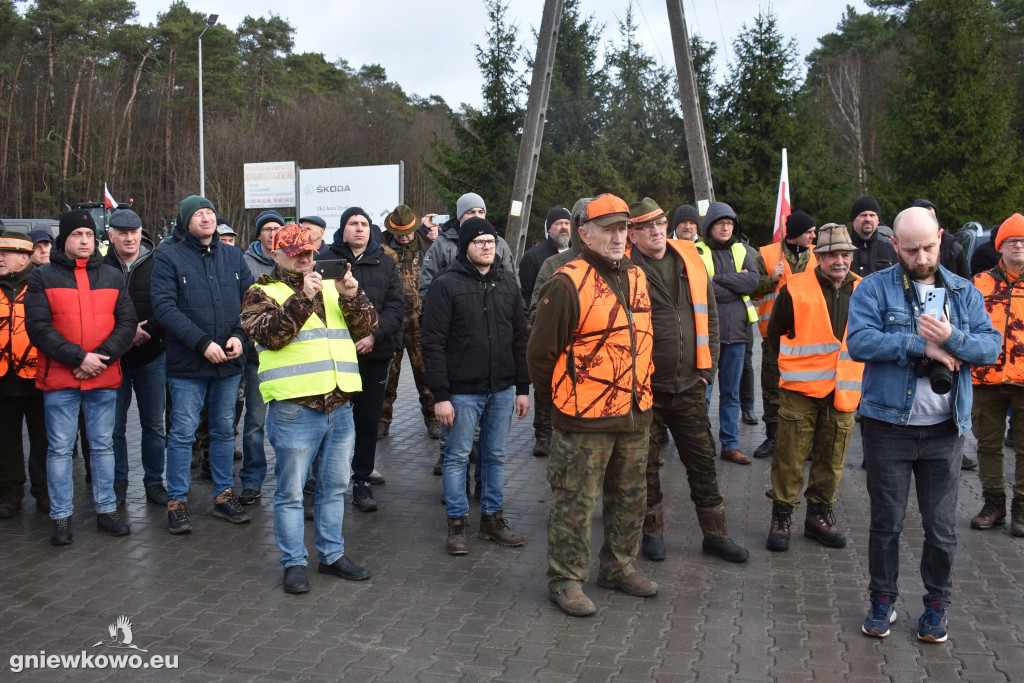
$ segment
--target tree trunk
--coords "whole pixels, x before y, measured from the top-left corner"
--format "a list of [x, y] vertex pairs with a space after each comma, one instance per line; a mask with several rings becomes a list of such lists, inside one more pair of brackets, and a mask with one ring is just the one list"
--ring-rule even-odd
[[[127, 103], [124, 108], [119, 126], [113, 141], [114, 151], [112, 170], [112, 175], [116, 176], [118, 159], [118, 151], [122, 134], [129, 119], [137, 92], [138, 86], [144, 66], [152, 49], [152, 46], [143, 56], [134, 74]], [[125, 146], [125, 156], [127, 157], [130, 150], [131, 137], [130, 130]]]
[[69, 164], [72, 147], [71, 139], [73, 130], [73, 124], [75, 115], [77, 108], [78, 96], [87, 61], [83, 59], [82, 63], [78, 70], [70, 99], [70, 105], [68, 115], [66, 130], [62, 141], [64, 145], [64, 151], [61, 170], [61, 179], [66, 181], [68, 177]]

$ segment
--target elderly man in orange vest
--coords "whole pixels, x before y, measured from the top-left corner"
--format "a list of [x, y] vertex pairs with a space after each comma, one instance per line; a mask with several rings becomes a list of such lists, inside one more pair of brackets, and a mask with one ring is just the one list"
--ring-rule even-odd
[[859, 402], [863, 364], [850, 360], [845, 340], [850, 298], [860, 278], [849, 271], [855, 249], [846, 227], [831, 223], [821, 227], [815, 252], [819, 264], [814, 269], [790, 275], [775, 301], [767, 329], [767, 340], [779, 357], [780, 385], [779, 427], [771, 469], [772, 486], [765, 494], [773, 500], [771, 527], [767, 541], [768, 550], [785, 551], [789, 546], [791, 516], [804, 482], [804, 464], [810, 455], [811, 464], [806, 494], [808, 504], [803, 535], [829, 547], [842, 548], [847, 543], [844, 535], [837, 529], [832, 509], [854, 423], [854, 411]]
[[537, 313], [527, 350], [527, 362], [538, 400], [551, 400], [553, 429], [547, 473], [552, 492], [548, 525], [548, 585], [551, 600], [572, 617], [593, 615], [596, 607], [581, 589], [589, 578], [591, 522], [598, 498], [603, 498], [604, 542], [599, 555], [598, 585], [639, 597], [656, 596], [659, 586], [633, 569], [645, 515], [645, 474], [653, 401], [651, 386], [653, 334], [647, 278], [625, 255], [629, 206], [619, 197], [605, 193], [588, 202], [580, 217], [579, 235], [584, 245], [581, 255], [562, 266], [539, 290]]
[[654, 333], [654, 372], [651, 381], [654, 398], [654, 420], [647, 460], [647, 509], [641, 541], [641, 552], [646, 559], [656, 561], [665, 560], [664, 518], [658, 461], [661, 442], [654, 434], [666, 426], [673, 435], [680, 458], [686, 470], [691, 499], [696, 507], [697, 520], [703, 533], [703, 551], [733, 562], [744, 562], [750, 554], [731, 540], [725, 516], [726, 507], [718, 487], [715, 465], [715, 446], [706, 409], [705, 390], [714, 378], [719, 352], [718, 314], [710, 279], [694, 243], [689, 240], [667, 239], [668, 217], [653, 199], [646, 197], [630, 206], [629, 238], [633, 246], [629, 259], [644, 271], [648, 282]]

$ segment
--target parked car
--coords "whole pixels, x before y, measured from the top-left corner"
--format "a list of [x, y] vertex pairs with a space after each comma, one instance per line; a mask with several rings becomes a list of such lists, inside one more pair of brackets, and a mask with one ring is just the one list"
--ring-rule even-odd
[[55, 240], [59, 230], [59, 221], [55, 219], [29, 218], [3, 218], [4, 230], [27, 233], [32, 230], [44, 229], [48, 231]]

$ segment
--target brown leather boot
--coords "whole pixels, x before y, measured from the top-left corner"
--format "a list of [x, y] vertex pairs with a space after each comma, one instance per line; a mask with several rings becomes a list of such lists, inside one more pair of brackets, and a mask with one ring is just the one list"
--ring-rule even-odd
[[464, 516], [457, 518], [447, 518], [448, 525], [447, 552], [452, 555], [459, 555], [468, 554], [469, 550], [466, 528], [468, 523], [468, 517]]
[[721, 451], [721, 459], [729, 461], [738, 464], [748, 465], [752, 462], [750, 458], [742, 453], [739, 449], [730, 449]]
[[780, 503], [773, 503], [772, 510], [770, 531], [767, 540], [766, 545], [767, 549], [780, 552], [789, 550], [791, 519], [793, 509], [791, 506]]
[[505, 547], [515, 547], [524, 545], [524, 537], [520, 534], [511, 531], [507, 521], [503, 517], [503, 511], [497, 511], [491, 515], [485, 515], [481, 514], [479, 538], [486, 540], [493, 540]]
[[702, 544], [702, 549], [705, 553], [715, 555], [727, 561], [734, 562], [745, 562], [749, 557], [749, 552], [732, 541], [726, 522], [726, 506], [724, 502], [717, 506], [696, 508], [698, 521], [704, 536]]
[[805, 522], [804, 536], [816, 540], [827, 547], [840, 548], [845, 547], [846, 543], [845, 536], [836, 528], [832, 505], [827, 503], [808, 503]]
[[648, 508], [643, 525], [641, 544], [641, 552], [644, 558], [651, 561], [664, 561], [667, 556], [663, 535], [664, 527], [663, 508], [660, 503]]
[[1016, 537], [1024, 537], [1024, 498], [1014, 496], [1011, 506], [1011, 534]]
[[1004, 525], [1006, 516], [1006, 495], [993, 494], [983, 494], [983, 506], [979, 514], [971, 520], [971, 527], [975, 529], [982, 530], [990, 529], [995, 525]]

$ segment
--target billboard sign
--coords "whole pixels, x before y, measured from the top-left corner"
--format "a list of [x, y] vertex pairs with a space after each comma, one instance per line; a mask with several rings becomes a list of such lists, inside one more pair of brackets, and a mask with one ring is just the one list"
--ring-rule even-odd
[[298, 216], [316, 215], [322, 217], [327, 223], [324, 239], [327, 244], [333, 241], [333, 232], [338, 229], [341, 215], [349, 208], [355, 206], [363, 208], [374, 223], [380, 226], [388, 214], [403, 201], [402, 177], [402, 164], [388, 165], [310, 169], [299, 169]]
[[288, 207], [296, 207], [296, 166], [294, 161], [282, 162], [248, 163], [244, 164], [244, 209], [258, 209]]

